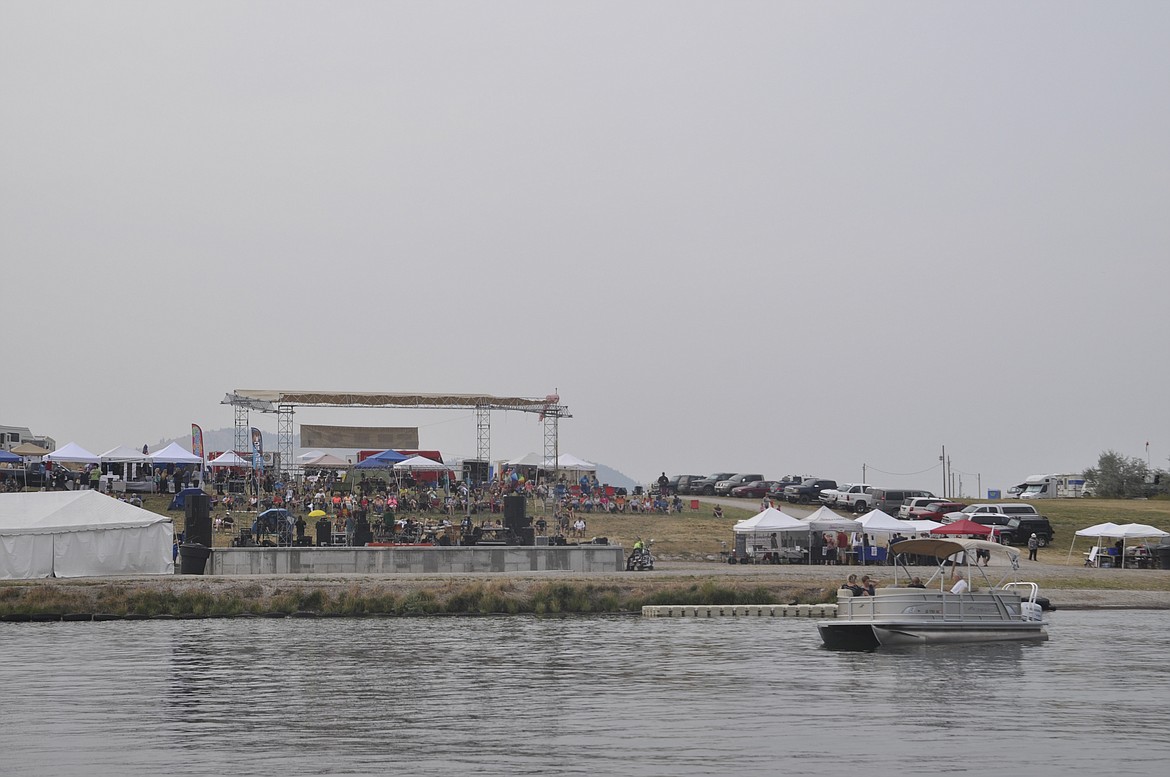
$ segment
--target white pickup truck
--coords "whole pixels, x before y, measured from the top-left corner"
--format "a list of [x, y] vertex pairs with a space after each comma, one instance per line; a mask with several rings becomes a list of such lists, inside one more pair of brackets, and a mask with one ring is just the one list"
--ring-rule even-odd
[[857, 512], [863, 512], [872, 506], [872, 500], [869, 493], [872, 487], [868, 484], [842, 484], [838, 489], [833, 505], [837, 508]]

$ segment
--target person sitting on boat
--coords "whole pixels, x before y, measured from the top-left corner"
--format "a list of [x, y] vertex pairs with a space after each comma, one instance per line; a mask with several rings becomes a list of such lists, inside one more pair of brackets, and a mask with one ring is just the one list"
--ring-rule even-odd
[[914, 576], [908, 586], [908, 587], [912, 588], [916, 588], [925, 589], [925, 585], [918, 576]]
[[968, 591], [969, 587], [968, 583], [962, 573], [956, 572], [952, 578], [955, 582], [949, 592], [953, 594], [960, 594]]
[[842, 588], [850, 591], [855, 596], [864, 596], [868, 592], [860, 585], [858, 583], [856, 574], [850, 574], [847, 579], [847, 581], [842, 587]]
[[868, 596], [876, 596], [875, 589], [876, 583], [869, 575], [863, 575], [861, 582], [861, 586], [863, 589], [863, 595]]

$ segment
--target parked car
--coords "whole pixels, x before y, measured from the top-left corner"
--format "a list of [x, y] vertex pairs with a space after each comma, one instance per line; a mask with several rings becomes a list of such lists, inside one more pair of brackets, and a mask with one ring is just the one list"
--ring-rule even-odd
[[968, 505], [961, 503], [935, 500], [930, 502], [927, 506], [923, 508], [916, 514], [911, 517], [916, 520], [930, 520], [942, 523], [945, 523], [944, 518], [948, 513], [953, 512], [960, 511]]
[[787, 486], [794, 485], [799, 485], [805, 478], [801, 476], [789, 475], [785, 475], [776, 482], [776, 487], [768, 493], [768, 497], [778, 501], [784, 501], [784, 490]]
[[910, 489], [890, 489], [874, 487], [871, 493], [872, 502], [869, 508], [881, 510], [891, 516], [895, 516], [903, 501], [910, 497], [929, 497], [934, 496], [930, 491]]
[[715, 484], [730, 477], [737, 473], [731, 472], [722, 472], [709, 475], [690, 484], [690, 489], [689, 493], [695, 495], [715, 495]]
[[[693, 479], [700, 479], [704, 476], [692, 475], [673, 475], [668, 477], [666, 488], [669, 495], [687, 493], [681, 489]], [[650, 484], [650, 494], [655, 494], [659, 492], [660, 486], [656, 481]]]
[[690, 489], [692, 484], [706, 477], [702, 475], [679, 475], [677, 483], [677, 494], [688, 494], [692, 493]]
[[1033, 516], [1020, 515], [1009, 520], [1010, 536], [1002, 540], [1007, 543], [1019, 545], [1026, 545], [1032, 533], [1036, 533], [1039, 547], [1047, 547], [1053, 540], [1055, 532], [1048, 519], [1043, 516]]
[[1035, 517], [1040, 514], [1032, 504], [1018, 503], [982, 503], [969, 505], [956, 512], [951, 512], [944, 515], [944, 522], [948, 523], [965, 518], [975, 520], [976, 516], [984, 514], [998, 514], [1013, 517]]
[[758, 480], [745, 485], [737, 486], [731, 490], [730, 496], [738, 498], [750, 498], [761, 499], [767, 496], [771, 490], [778, 485], [777, 481]]
[[836, 481], [827, 479], [807, 478], [800, 484], [787, 486], [784, 490], [784, 500], [794, 503], [808, 503], [819, 498], [820, 492], [825, 489], [833, 489], [837, 487]]
[[937, 497], [931, 496], [917, 496], [904, 499], [898, 510], [896, 517], [903, 520], [914, 519], [918, 517], [916, 513], [920, 512], [924, 512], [929, 505], [938, 501]]
[[715, 486], [715, 493], [718, 495], [729, 495], [731, 490], [736, 487], [765, 479], [762, 474], [744, 473], [738, 473], [726, 479], [717, 482]]

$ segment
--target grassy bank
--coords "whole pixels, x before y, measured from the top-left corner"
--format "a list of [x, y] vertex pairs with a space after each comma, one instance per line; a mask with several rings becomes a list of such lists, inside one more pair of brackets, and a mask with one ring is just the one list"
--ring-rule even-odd
[[614, 582], [503, 580], [481, 581], [434, 581], [370, 579], [359, 582], [339, 580], [253, 581], [190, 577], [144, 581], [70, 583], [66, 580], [0, 585], [0, 617], [28, 615], [86, 613], [119, 616], [173, 616], [228, 617], [245, 615], [308, 614], [327, 616], [404, 616], [441, 615], [637, 613], [643, 605], [680, 603], [725, 605], [829, 601], [834, 586], [778, 581], [695, 580], [685, 581], [644, 578]]

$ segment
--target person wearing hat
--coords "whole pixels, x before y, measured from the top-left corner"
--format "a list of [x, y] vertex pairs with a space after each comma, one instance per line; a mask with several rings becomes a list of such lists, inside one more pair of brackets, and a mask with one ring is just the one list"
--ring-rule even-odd
[[1039, 545], [1037, 534], [1032, 533], [1028, 541], [1027, 545], [1029, 553], [1028, 556], [1028, 560], [1037, 561], [1037, 552]]

